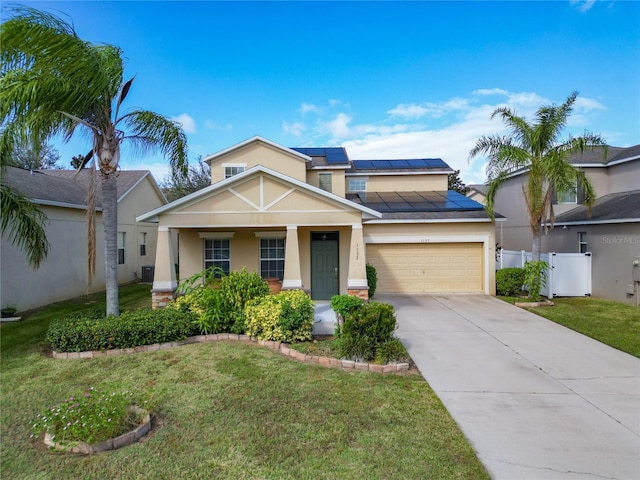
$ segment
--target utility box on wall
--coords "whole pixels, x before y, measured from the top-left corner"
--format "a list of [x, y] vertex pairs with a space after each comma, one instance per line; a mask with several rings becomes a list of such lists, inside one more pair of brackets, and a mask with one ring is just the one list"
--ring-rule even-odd
[[633, 281], [636, 282], [640, 282], [640, 257], [639, 257], [634, 260], [633, 265]]
[[153, 283], [155, 266], [143, 266], [142, 269], [142, 275], [141, 279], [142, 283]]

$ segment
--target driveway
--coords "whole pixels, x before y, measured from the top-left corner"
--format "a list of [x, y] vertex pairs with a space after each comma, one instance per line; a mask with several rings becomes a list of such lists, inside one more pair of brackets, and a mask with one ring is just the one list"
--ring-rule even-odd
[[640, 360], [533, 314], [486, 295], [428, 295], [412, 296], [379, 294], [375, 299], [394, 304], [399, 325], [397, 333], [426, 380], [437, 394], [469, 440], [493, 479], [521, 479], [640, 479]]

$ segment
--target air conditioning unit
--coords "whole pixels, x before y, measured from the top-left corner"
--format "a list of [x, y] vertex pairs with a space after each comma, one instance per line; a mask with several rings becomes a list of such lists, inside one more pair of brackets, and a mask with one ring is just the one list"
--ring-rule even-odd
[[142, 266], [142, 274], [141, 278], [142, 283], [153, 283], [155, 267], [153, 266]]

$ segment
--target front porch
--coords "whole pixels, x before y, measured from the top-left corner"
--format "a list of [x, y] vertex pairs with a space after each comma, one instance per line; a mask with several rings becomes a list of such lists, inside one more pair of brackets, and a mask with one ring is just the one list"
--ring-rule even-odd
[[205, 267], [216, 266], [226, 272], [243, 270], [256, 271], [264, 278], [279, 278], [283, 289], [301, 289], [307, 291], [314, 300], [329, 300], [335, 294], [352, 294], [364, 299], [368, 298], [365, 249], [361, 223], [348, 225], [309, 225], [305, 226], [287, 225], [265, 228], [244, 227], [240, 228], [179, 228], [159, 227], [155, 273], [152, 292], [152, 303], [154, 308], [162, 308], [174, 297], [179, 281], [201, 272]]

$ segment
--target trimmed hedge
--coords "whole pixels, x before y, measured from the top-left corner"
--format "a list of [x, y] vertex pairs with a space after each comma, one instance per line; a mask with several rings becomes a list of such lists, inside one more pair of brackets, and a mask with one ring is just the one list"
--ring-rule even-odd
[[521, 292], [522, 291], [522, 287], [525, 281], [525, 271], [523, 268], [513, 267], [508, 267], [496, 271], [496, 288], [498, 295], [508, 296], [512, 296]]
[[133, 311], [125, 311], [118, 317], [112, 316], [104, 317], [104, 311], [99, 315], [96, 311], [60, 318], [52, 321], [47, 332], [46, 338], [56, 352], [71, 352], [118, 349], [182, 340], [197, 333], [197, 328], [194, 323], [195, 317], [194, 313], [168, 309], [154, 310], [141, 309]]

